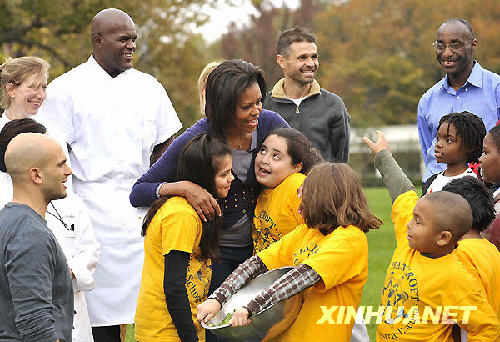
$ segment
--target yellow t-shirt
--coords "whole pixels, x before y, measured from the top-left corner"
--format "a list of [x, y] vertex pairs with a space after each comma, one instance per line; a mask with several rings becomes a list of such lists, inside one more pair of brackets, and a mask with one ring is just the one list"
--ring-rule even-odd
[[294, 173], [286, 178], [275, 189], [263, 189], [258, 198], [254, 214], [252, 234], [254, 249], [256, 253], [268, 247], [273, 243], [280, 240], [280, 239], [304, 221], [298, 213], [298, 208], [301, 202], [297, 194], [297, 190], [303, 183], [306, 176], [301, 173]]
[[486, 239], [465, 239], [458, 242], [457, 254], [464, 267], [480, 280], [487, 295], [488, 301], [500, 320], [500, 253], [496, 247]]
[[322, 280], [314, 286], [304, 291], [304, 301], [301, 309], [296, 319], [289, 329], [277, 337], [276, 341], [292, 342], [297, 341], [350, 341], [354, 319], [348, 324], [330, 324], [325, 322], [317, 324], [322, 321], [323, 315], [322, 306], [329, 309], [333, 306], [352, 306], [356, 311], [360, 301], [363, 287], [367, 280], [368, 268], [368, 247], [366, 235], [358, 228], [353, 226], [339, 227], [326, 236], [316, 229], [310, 229], [303, 223], [280, 240], [258, 254], [268, 269], [273, 269], [286, 266], [297, 266], [301, 264], [307, 264], [321, 276]]
[[164, 256], [172, 250], [184, 251], [191, 254], [187, 272], [186, 286], [193, 319], [200, 342], [205, 340], [204, 330], [196, 319], [196, 306], [207, 298], [211, 277], [210, 261], [204, 261], [200, 259], [200, 250], [199, 245], [202, 233], [202, 222], [195, 211], [183, 197], [172, 197], [160, 208], [152, 220], [148, 228], [144, 243], [145, 257], [135, 319], [135, 338], [140, 342], [161, 342], [180, 341], [175, 327], [167, 309], [163, 287], [164, 271]]
[[[399, 196], [393, 204], [392, 217], [397, 239], [397, 246], [388, 269], [379, 306], [391, 307], [392, 311], [386, 309], [381, 323], [377, 327], [377, 341], [452, 341], [451, 333], [453, 324], [443, 324], [441, 318], [433, 325], [431, 316], [427, 315], [427, 324], [423, 323], [425, 313], [434, 312], [441, 306], [477, 306], [476, 310], [468, 311], [455, 308], [449, 308], [457, 320], [460, 327], [468, 331], [469, 341], [497, 341], [499, 337], [498, 322], [496, 315], [487, 300], [486, 295], [480, 282], [467, 271], [458, 258], [456, 251], [442, 257], [433, 259], [423, 256], [417, 251], [410, 248], [406, 237], [407, 231], [407, 223], [411, 220], [413, 209], [418, 199], [417, 194], [412, 190]], [[462, 321], [467, 312], [471, 312], [466, 325]], [[410, 314], [417, 312], [411, 307], [415, 307], [418, 311], [418, 317]]]

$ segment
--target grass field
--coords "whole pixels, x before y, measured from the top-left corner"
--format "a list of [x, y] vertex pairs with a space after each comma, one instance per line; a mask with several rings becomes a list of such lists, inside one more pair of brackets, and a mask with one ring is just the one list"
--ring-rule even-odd
[[[383, 226], [378, 230], [374, 230], [367, 234], [369, 247], [369, 268], [368, 279], [363, 291], [361, 305], [369, 305], [378, 306], [382, 288], [386, 273], [387, 267], [390, 261], [396, 245], [393, 227], [391, 220], [391, 202], [388, 191], [384, 188], [366, 188], [365, 190], [371, 210], [383, 221]], [[369, 324], [367, 327], [371, 342], [375, 340], [376, 324]], [[126, 342], [131, 342], [135, 341], [133, 337], [133, 325], [128, 329]]]
[[[369, 268], [368, 279], [363, 291], [361, 305], [367, 306], [369, 305], [378, 306], [382, 288], [385, 278], [387, 267], [390, 261], [396, 245], [395, 236], [391, 219], [391, 201], [388, 191], [384, 188], [367, 188], [365, 190], [371, 210], [384, 222], [380, 229], [369, 232], [367, 235], [369, 247]], [[375, 341], [376, 324], [369, 324], [367, 327], [369, 336], [371, 341]]]

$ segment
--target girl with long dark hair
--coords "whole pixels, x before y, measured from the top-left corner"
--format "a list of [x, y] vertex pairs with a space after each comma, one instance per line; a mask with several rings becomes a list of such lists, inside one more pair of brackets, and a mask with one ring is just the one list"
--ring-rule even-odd
[[[177, 340], [188, 341], [204, 340], [204, 331], [196, 320], [196, 306], [207, 298], [211, 277], [210, 263], [220, 257], [218, 245], [222, 218], [218, 216], [211, 220], [202, 221], [195, 210], [183, 196], [165, 196], [158, 199], [151, 205], [144, 219], [142, 230], [144, 237], [145, 259], [135, 321], [135, 337], [138, 342]], [[204, 188], [215, 198], [226, 198], [233, 179], [231, 149], [223, 142], [204, 133], [193, 138], [184, 148], [177, 163], [176, 180], [190, 182]]]

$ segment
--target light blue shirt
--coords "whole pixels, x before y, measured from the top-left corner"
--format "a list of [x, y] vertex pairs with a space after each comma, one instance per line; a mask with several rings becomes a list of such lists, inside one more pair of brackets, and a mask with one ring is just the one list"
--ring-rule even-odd
[[443, 116], [450, 113], [468, 111], [480, 117], [485, 125], [487, 132], [494, 126], [500, 118], [500, 76], [497, 74], [483, 68], [475, 61], [472, 71], [464, 85], [457, 92], [450, 86], [447, 80], [447, 76], [437, 83], [424, 94], [418, 103], [417, 125], [422, 151], [423, 159], [426, 165], [426, 170], [422, 180], [424, 181], [432, 175], [438, 173], [446, 169], [446, 164], [438, 164], [435, 159], [434, 150], [436, 139], [437, 128], [440, 120]]

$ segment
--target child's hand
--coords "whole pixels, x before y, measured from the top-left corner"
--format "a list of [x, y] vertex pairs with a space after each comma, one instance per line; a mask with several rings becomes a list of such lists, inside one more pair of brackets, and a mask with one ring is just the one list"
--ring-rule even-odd
[[206, 323], [212, 319], [220, 310], [221, 309], [221, 305], [217, 300], [213, 299], [207, 299], [202, 303], [197, 306], [197, 320], [201, 322], [202, 321]]
[[243, 326], [249, 325], [252, 321], [248, 318], [249, 314], [247, 310], [248, 309], [240, 308], [234, 313], [229, 323], [230, 325], [234, 327]]
[[377, 140], [375, 143], [368, 138], [367, 137], [363, 137], [362, 139], [365, 144], [372, 152], [375, 156], [377, 154], [384, 149], [390, 151], [390, 147], [383, 134], [381, 131], [376, 131], [377, 135]]

